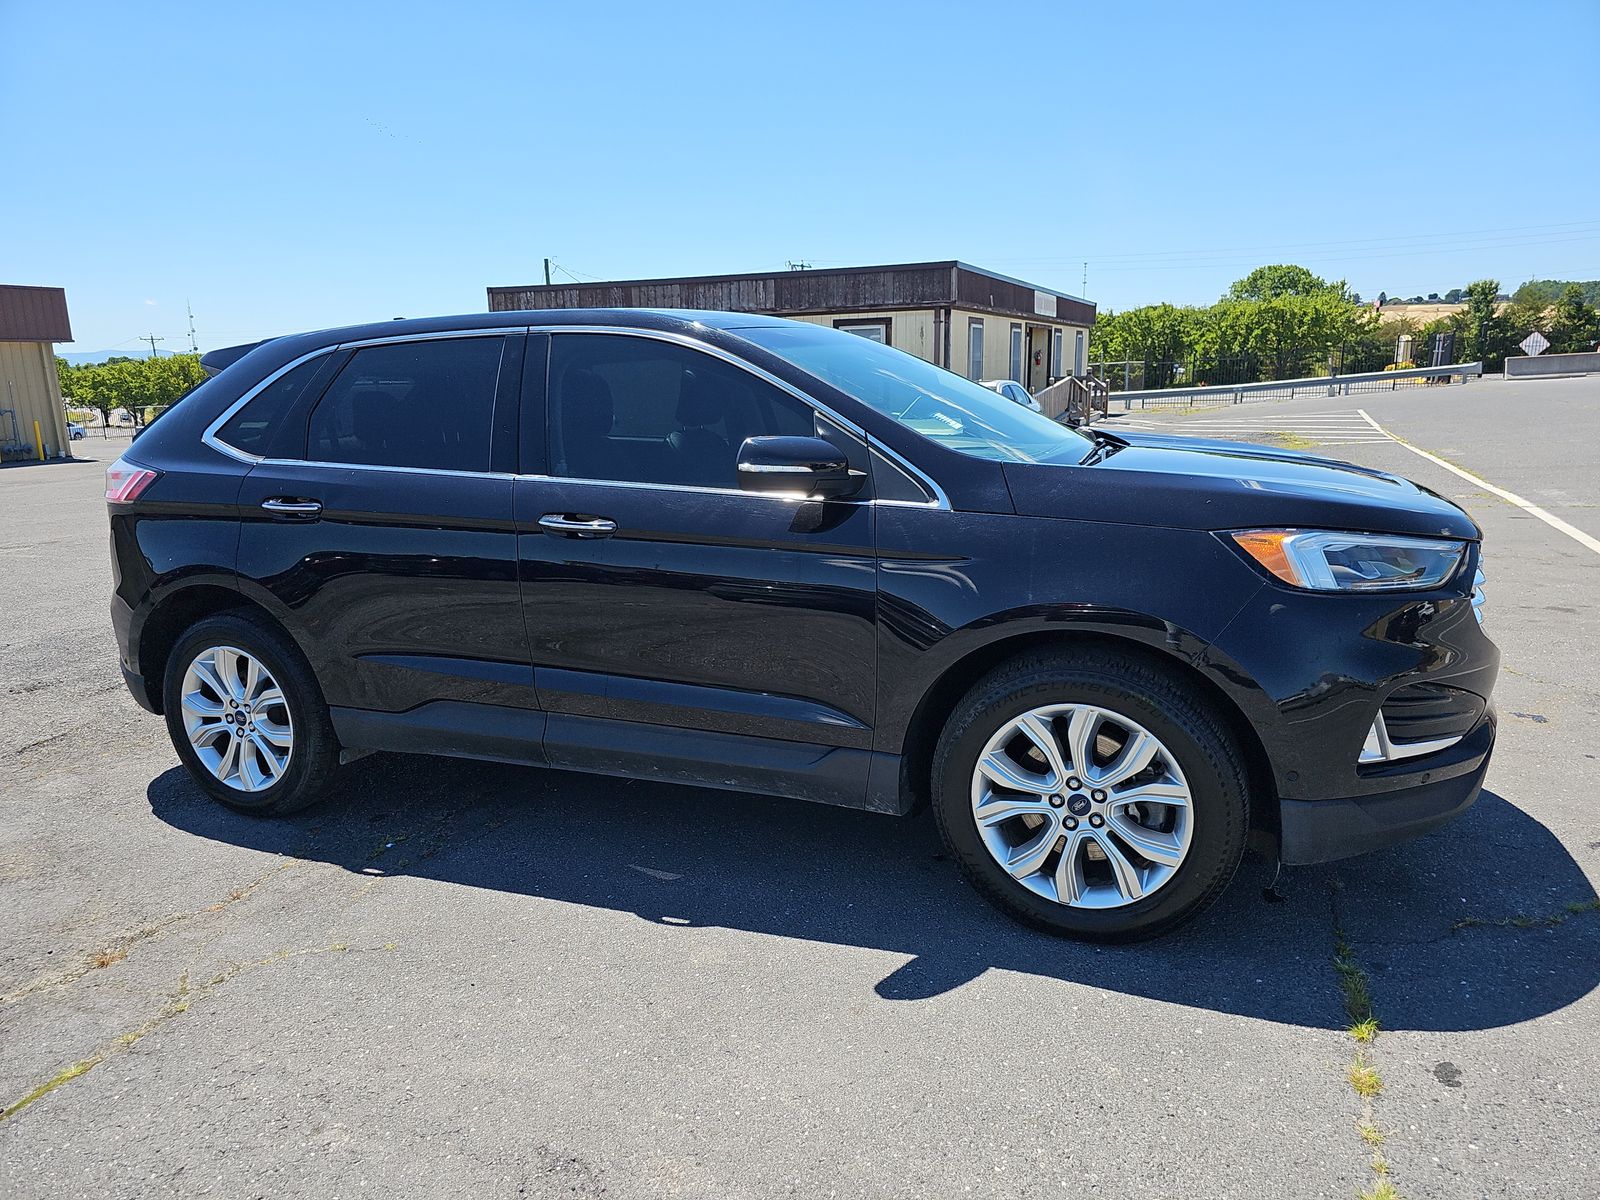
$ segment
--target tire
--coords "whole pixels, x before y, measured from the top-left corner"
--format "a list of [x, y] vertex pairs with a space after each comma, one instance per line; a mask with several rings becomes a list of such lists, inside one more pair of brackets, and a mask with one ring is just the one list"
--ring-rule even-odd
[[[169, 656], [163, 686], [165, 719], [173, 745], [193, 779], [213, 799], [233, 810], [251, 815], [282, 816], [309, 806], [323, 795], [338, 770], [339, 748], [319, 686], [304, 656], [282, 633], [248, 614], [230, 613], [202, 619], [183, 634]], [[251, 705], [248, 730], [241, 732], [227, 698], [217, 698], [218, 686], [243, 696], [243, 685], [252, 678], [261, 686], [254, 697], [244, 696], [243, 705]], [[209, 729], [198, 748], [188, 733], [191, 721]], [[268, 767], [284, 750], [281, 741], [285, 728], [290, 736], [280, 769], [273, 775]], [[198, 686], [187, 709], [184, 695], [192, 666]], [[232, 784], [217, 773], [227, 769], [230, 740], [239, 741], [232, 749]], [[223, 714], [220, 724], [210, 716], [213, 705]], [[236, 665], [231, 684], [223, 678]], [[250, 660], [257, 664], [256, 674], [250, 675]]]
[[[1250, 816], [1248, 776], [1242, 754], [1204, 699], [1160, 668], [1110, 651], [1025, 655], [1002, 665], [976, 683], [956, 706], [939, 740], [931, 768], [932, 802], [943, 841], [965, 877], [989, 902], [1023, 923], [1051, 934], [1103, 942], [1133, 941], [1165, 934], [1207, 908], [1234, 878], [1244, 851]], [[1157, 745], [1147, 767], [1099, 790], [1078, 778], [1070, 747], [1081, 719], [1090, 770], [1109, 780], [1138, 761], [1152, 735]], [[1048, 795], [1010, 789], [996, 779], [1014, 779], [1036, 786], [1062, 768], [1075, 788], [1050, 789]], [[1019, 878], [1046, 845], [1052, 846], [1037, 873]], [[1157, 858], [1145, 859], [1121, 833], [1129, 833]], [[1050, 759], [1046, 744], [1053, 733], [1059, 757]], [[1137, 800], [1144, 795], [1170, 797], [1173, 803]], [[987, 770], [977, 774], [980, 754]]]

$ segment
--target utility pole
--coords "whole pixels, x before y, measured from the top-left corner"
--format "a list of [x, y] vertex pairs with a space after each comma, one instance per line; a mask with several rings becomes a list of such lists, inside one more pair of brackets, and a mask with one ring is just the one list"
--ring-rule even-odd
[[156, 342], [161, 341], [166, 339], [152, 334], [138, 340], [150, 342], [151, 348], [151, 357], [153, 360], [156, 356]]
[[189, 324], [189, 338], [191, 345], [191, 353], [198, 353], [198, 349], [192, 306], [187, 299], [186, 306]]
[[545, 286], [551, 286], [552, 281], [551, 274], [552, 260], [546, 256], [543, 260]]

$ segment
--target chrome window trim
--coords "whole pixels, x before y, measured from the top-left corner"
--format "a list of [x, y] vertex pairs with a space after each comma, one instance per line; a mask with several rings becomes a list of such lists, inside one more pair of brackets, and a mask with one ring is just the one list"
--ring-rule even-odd
[[826, 417], [902, 468], [930, 492], [934, 499], [924, 502], [900, 500], [833, 501], [950, 510], [949, 496], [931, 476], [860, 426], [825, 404], [764, 369], [721, 348], [679, 332], [623, 326], [558, 324], [451, 330], [358, 339], [319, 347], [286, 363], [250, 389], [207, 426], [200, 441], [223, 455], [248, 464], [394, 471], [451, 476], [531, 479], [723, 494], [759, 495], [739, 489], [615, 480], [593, 480], [546, 475], [329, 462], [318, 460], [270, 459], [244, 451], [223, 441], [217, 433], [238, 411], [283, 375], [318, 356], [379, 345], [480, 336], [505, 336], [536, 333], [595, 333], [648, 338], [678, 345], [717, 358], [780, 389]]
[[312, 359], [335, 352], [338, 346], [324, 346], [311, 351], [292, 360], [249, 389], [210, 423], [202, 434], [201, 441], [212, 449], [238, 461], [255, 464], [265, 461], [263, 457], [240, 449], [222, 440], [217, 433], [242, 408], [273, 383], [286, 374]]

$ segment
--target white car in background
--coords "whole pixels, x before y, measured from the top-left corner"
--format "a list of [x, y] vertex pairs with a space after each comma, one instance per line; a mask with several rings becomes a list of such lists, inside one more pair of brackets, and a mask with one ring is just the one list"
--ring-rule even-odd
[[1042, 407], [1023, 385], [1013, 380], [988, 380], [980, 381], [980, 385], [1035, 412], [1043, 412]]
[[87, 437], [87, 433], [85, 427], [80, 424], [72, 422], [68, 422], [67, 427], [69, 436], [69, 440], [80, 440]]

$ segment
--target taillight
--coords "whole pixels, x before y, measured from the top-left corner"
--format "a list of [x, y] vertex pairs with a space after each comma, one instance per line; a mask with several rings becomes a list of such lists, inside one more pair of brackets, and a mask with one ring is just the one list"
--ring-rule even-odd
[[138, 466], [119, 458], [106, 469], [105, 500], [111, 504], [122, 504], [134, 502], [160, 475], [159, 471]]

